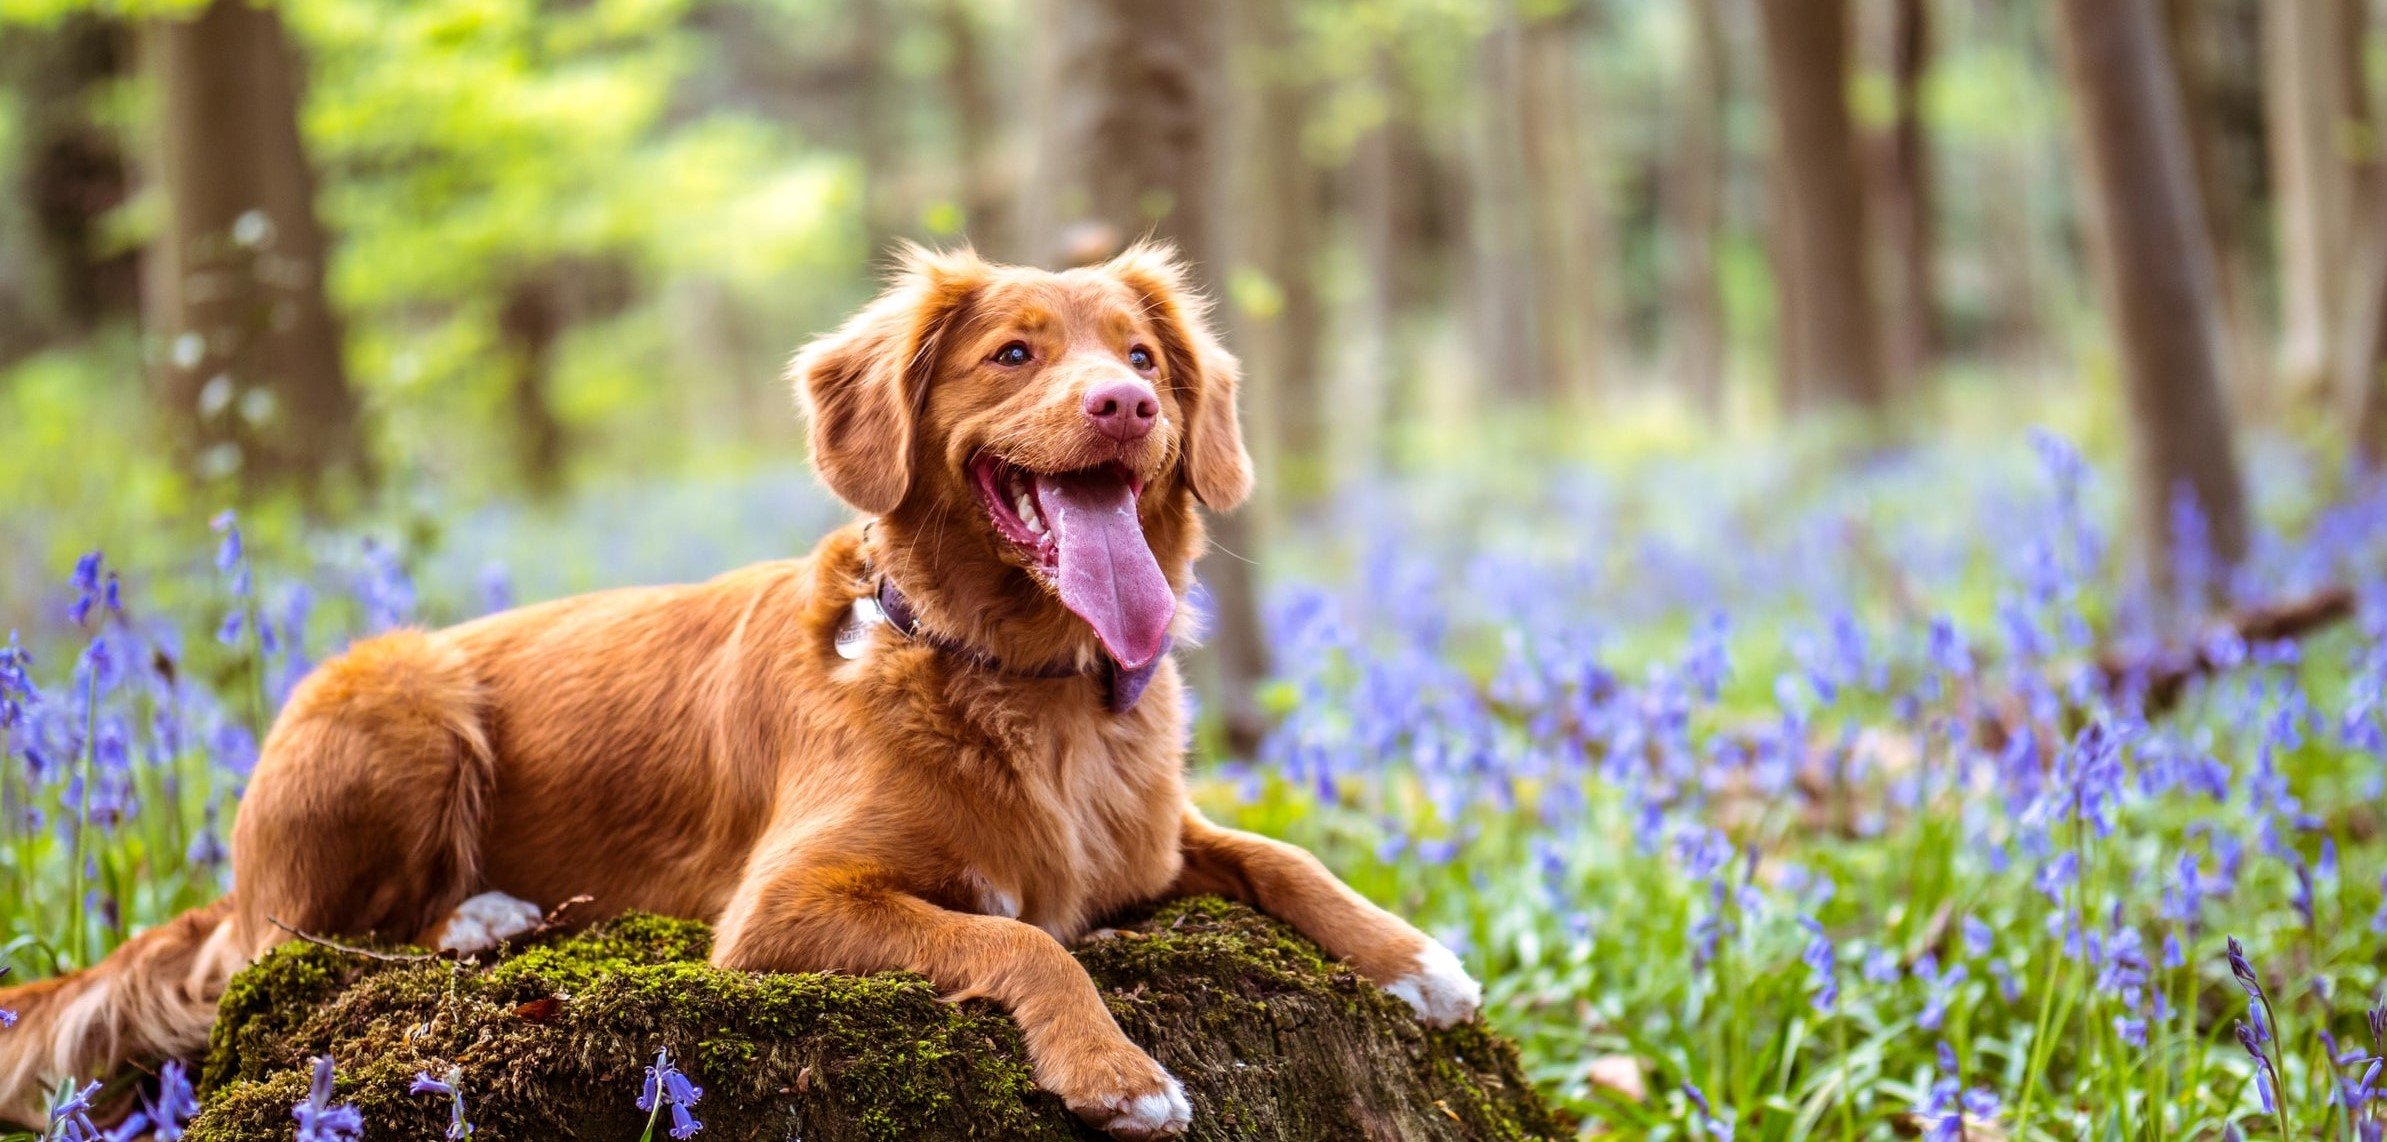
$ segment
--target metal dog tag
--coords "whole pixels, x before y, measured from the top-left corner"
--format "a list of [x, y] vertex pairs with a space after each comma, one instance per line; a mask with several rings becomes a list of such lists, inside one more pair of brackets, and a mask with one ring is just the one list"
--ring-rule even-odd
[[860, 659], [867, 650], [874, 631], [888, 621], [875, 595], [864, 595], [854, 599], [847, 618], [842, 622], [837, 632], [834, 645], [839, 657], [850, 661]]

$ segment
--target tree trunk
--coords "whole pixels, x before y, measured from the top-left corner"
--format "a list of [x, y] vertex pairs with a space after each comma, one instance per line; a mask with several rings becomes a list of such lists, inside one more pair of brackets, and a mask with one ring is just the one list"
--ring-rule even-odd
[[566, 437], [564, 427], [554, 411], [549, 394], [555, 347], [566, 320], [560, 288], [549, 274], [534, 274], [517, 281], [507, 289], [498, 317], [498, 328], [508, 376], [509, 414], [514, 433], [517, 473], [534, 496], [550, 498], [562, 488]]
[[1937, 354], [1936, 205], [1928, 138], [1922, 116], [1923, 83], [1932, 53], [1932, 33], [1927, 0], [1892, 0], [1888, 47], [1893, 108], [1891, 127], [1879, 143], [1878, 182], [1878, 219], [1886, 247], [1884, 307], [1889, 328], [1887, 366], [1895, 391], [1911, 392], [1931, 366]]
[[1723, 131], [1723, 112], [1729, 98], [1727, 55], [1718, 0], [1690, 0], [1691, 53], [1682, 98], [1670, 200], [1672, 318], [1667, 328], [1673, 375], [1712, 424], [1721, 422], [1725, 409], [1724, 368], [1726, 344], [1718, 270], [1727, 148]]
[[861, 218], [868, 257], [876, 260], [890, 255], [896, 239], [907, 231], [911, 218], [902, 183], [904, 143], [898, 91], [889, 73], [897, 29], [888, 8], [893, 0], [857, 0], [852, 4], [853, 38], [848, 68], [854, 79], [856, 147], [862, 174]]
[[1785, 386], [1794, 407], [1876, 409], [1887, 400], [1866, 218], [1866, 203], [1847, 100], [1849, 19], [1846, 0], [1760, 0], [1759, 6], [1780, 176], [1777, 257], [1788, 259], [1778, 278], [1788, 284], [1791, 359], [1785, 362]]
[[2377, 133], [2381, 118], [2371, 104], [2365, 54], [2370, 35], [2369, 13], [2362, 0], [2337, 0], [2337, 37], [2341, 48], [2342, 105], [2348, 127], [2339, 137], [2357, 140], [2349, 173], [2349, 192], [2352, 203], [2348, 249], [2357, 252], [2344, 270], [2345, 305], [2335, 357], [2339, 406], [2351, 410], [2356, 434], [2355, 457], [2363, 468], [2375, 470], [2387, 455], [2387, 395], [2381, 392], [2387, 361], [2387, 154]]
[[1614, 342], [1608, 324], [1611, 308], [1603, 298], [1610, 244], [1600, 175], [1605, 166], [1594, 156], [1586, 94], [1574, 61], [1589, 14], [1572, 2], [1536, 15], [1522, 27], [1519, 117], [1525, 156], [1537, 336], [1549, 393], [1561, 399], [1589, 397], [1601, 389], [1604, 360]]
[[1364, 437], [1351, 442], [1350, 465], [1337, 470], [1365, 470], [1389, 459], [1386, 446], [1396, 426], [1415, 423], [1428, 413], [1417, 367], [1418, 333], [1431, 299], [1439, 295], [1455, 248], [1465, 248], [1464, 236], [1454, 240], [1450, 221], [1451, 177], [1429, 145], [1425, 107], [1416, 82], [1390, 47], [1377, 48], [1372, 72], [1383, 110], [1380, 120], [1358, 140], [1350, 170], [1350, 212], [1364, 268], [1359, 323], [1362, 359], [1353, 371]]
[[982, 29], [972, 0], [943, 0], [938, 13], [949, 51], [944, 73], [949, 114], [956, 134], [955, 159], [958, 164], [965, 233], [978, 252], [994, 260], [1018, 260], [1008, 191], [1013, 173], [1002, 166], [1004, 151], [997, 96], [987, 81]]
[[2060, 11], [2091, 196], [2099, 212], [2104, 284], [2134, 429], [2137, 508], [2150, 543], [2150, 568], [2161, 581], [2174, 567], [2173, 496], [2184, 491], [2203, 512], [2216, 556], [2233, 563], [2246, 552], [2248, 529], [2217, 344], [2220, 317], [2211, 256], [2181, 104], [2155, 0], [2063, 0]]
[[[1037, 40], [1045, 55], [1039, 87], [1038, 193], [1024, 196], [1026, 238], [1046, 265], [1067, 265], [1099, 260], [1146, 232], [1175, 242], [1190, 262], [1194, 279], [1215, 297], [1221, 285], [1217, 270], [1227, 263], [1219, 207], [1222, 191], [1215, 124], [1225, 120], [1220, 0], [1045, 0], [1039, 24], [1050, 32]], [[1210, 518], [1214, 549], [1200, 560], [1196, 573], [1213, 600], [1213, 623], [1199, 672], [1217, 680], [1213, 695], [1233, 748], [1248, 753], [1263, 728], [1255, 690], [1268, 671], [1254, 571], [1253, 506]]]
[[2332, 357], [2340, 343], [2340, 324], [2346, 309], [2344, 261], [2351, 224], [2351, 170], [2339, 137], [2346, 128], [2343, 73], [2346, 54], [2335, 41], [2339, 30], [2336, 0], [2267, 0], [2263, 12], [2264, 59], [2279, 256], [2283, 377], [2300, 391], [2322, 392], [2333, 373]]
[[[2351, 339], [2344, 361], [2348, 372], [2341, 384], [2351, 396], [2355, 437], [2353, 454], [2361, 470], [2376, 473], [2387, 460], [2387, 225], [2372, 225], [2355, 290], [2359, 305], [2351, 323]], [[2374, 197], [2374, 209], [2387, 210], [2387, 193]]]
[[325, 238], [314, 211], [314, 180], [298, 130], [300, 68], [274, 9], [234, 0], [215, 0], [193, 19], [156, 19], [142, 30], [142, 56], [160, 105], [156, 174], [165, 196], [165, 222], [145, 267], [144, 298], [149, 325], [164, 347], [164, 398], [184, 429], [184, 447], [203, 475], [238, 474], [251, 485], [281, 478], [307, 485], [334, 469], [363, 470], [356, 402], [342, 368], [342, 333], [325, 295]]
[[2359, 247], [2376, 227], [2387, 223], [2373, 209], [2382, 179], [2387, 179], [2387, 154], [2378, 137], [2379, 115], [2373, 104], [2367, 62], [2371, 39], [2370, 0], [2333, 0], [2334, 41], [2339, 59], [2337, 64], [2339, 120], [2331, 138], [2347, 167], [2349, 248]]
[[[438, 1138], [449, 1124], [449, 1102], [408, 1093], [414, 1074], [454, 1075], [478, 1139], [636, 1139], [649, 1116], [635, 1107], [645, 1068], [663, 1048], [704, 1093], [691, 1110], [712, 1142], [859, 1142], [866, 1139], [1094, 1139], [1053, 1096], [1034, 1088], [1015, 1022], [985, 1001], [943, 1002], [919, 976], [722, 972], [704, 965], [711, 934], [700, 924], [633, 915], [483, 968], [452, 969], [445, 961], [391, 962], [294, 941], [239, 975], [228, 990], [200, 1083], [204, 1109], [187, 1134], [191, 1142], [267, 1142], [291, 1136], [290, 1106], [305, 1099], [310, 1055], [337, 1060], [336, 1097], [363, 1113], [366, 1138]], [[1546, 1139], [1569, 1137], [1520, 1071], [1514, 1047], [1478, 1023], [1429, 1032], [1400, 1003], [1274, 922], [1211, 898], [1175, 903], [1077, 951], [1126, 1033], [1181, 1080], [1194, 1110], [1189, 1140]]]
[[123, 202], [130, 188], [126, 162], [115, 133], [94, 116], [94, 100], [127, 64], [122, 25], [82, 12], [61, 19], [52, 27], [19, 26], [0, 30], [0, 82], [18, 96], [16, 192], [28, 229], [22, 243], [30, 255], [0, 267], [0, 366], [58, 339], [86, 336], [106, 317], [138, 311], [138, 277], [131, 253], [103, 251], [99, 234], [105, 217]]
[[2269, 401], [2269, 351], [2265, 326], [2257, 314], [2257, 289], [2250, 229], [2252, 191], [2239, 150], [2254, 150], [2260, 142], [2235, 137], [2226, 107], [2232, 94], [2227, 85], [2241, 85], [2259, 102], [2258, 80], [2251, 79], [2257, 60], [2227, 61], [2221, 51], [2233, 33], [2253, 30], [2260, 14], [2234, 3], [2215, 7], [2210, 0], [2167, 0], [2168, 41], [2182, 93], [2183, 109], [2205, 212], [2223, 318], [2223, 350], [2227, 374], [2234, 379], [2240, 408], [2258, 408]]
[[1304, 69], [1288, 0], [1236, 0], [1238, 90], [1243, 92], [1239, 117], [1253, 145], [1240, 148], [1234, 180], [1244, 207], [1235, 212], [1234, 246], [1240, 260], [1266, 287], [1229, 308], [1229, 320], [1247, 328], [1243, 341], [1252, 348], [1249, 369], [1256, 381], [1253, 404], [1267, 411], [1251, 428], [1281, 485], [1306, 494], [1322, 490], [1327, 473], [1321, 465], [1326, 451], [1322, 359], [1324, 312], [1316, 273], [1324, 221], [1321, 177], [1305, 146], [1315, 97], [1313, 77]]
[[1511, 12], [1503, 16], [1478, 45], [1473, 97], [1477, 103], [1468, 198], [1474, 253], [1470, 273], [1477, 347], [1490, 394], [1514, 402], [1542, 402], [1555, 394], [1540, 325], [1545, 315], [1537, 304], [1536, 235], [1525, 116], [1525, 34], [1521, 19]]

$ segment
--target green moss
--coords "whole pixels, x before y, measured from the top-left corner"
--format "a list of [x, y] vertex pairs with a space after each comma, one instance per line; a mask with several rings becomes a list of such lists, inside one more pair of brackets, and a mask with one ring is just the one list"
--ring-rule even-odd
[[[288, 944], [238, 976], [227, 994], [204, 1073], [205, 1110], [189, 1136], [196, 1142], [286, 1140], [291, 1105], [304, 1095], [308, 1057], [329, 1052], [340, 1064], [338, 1096], [361, 1107], [378, 1138], [436, 1138], [445, 1120], [444, 1102], [405, 1094], [414, 1073], [459, 1071], [480, 1140], [637, 1137], [645, 1118], [632, 1106], [653, 1053], [665, 1047], [708, 1093], [698, 1109], [708, 1140], [1076, 1139], [1093, 1136], [1032, 1081], [1016, 1024], [988, 1003], [944, 1003], [925, 979], [901, 973], [860, 976], [721, 972], [704, 963], [711, 936], [701, 924], [634, 915], [513, 954], [488, 967], [378, 961], [308, 944]], [[1556, 1136], [1546, 1105], [1521, 1080], [1513, 1050], [1477, 1026], [1427, 1033], [1401, 1005], [1279, 924], [1222, 900], [1175, 901], [1078, 952], [1124, 1029], [1183, 1080], [1196, 1106], [1195, 1137], [1348, 1138], [1402, 1121], [1403, 1138], [1513, 1138]]]

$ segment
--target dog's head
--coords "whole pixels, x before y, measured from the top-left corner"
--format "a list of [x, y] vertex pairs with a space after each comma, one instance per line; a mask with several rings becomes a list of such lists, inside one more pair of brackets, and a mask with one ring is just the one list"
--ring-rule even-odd
[[915, 552], [932, 552], [942, 575], [968, 571], [952, 559], [1000, 569], [1022, 591], [1074, 613], [1121, 666], [1141, 667], [1162, 649], [1201, 537], [1191, 501], [1224, 511], [1245, 499], [1253, 479], [1236, 414], [1237, 366], [1205, 324], [1205, 305], [1187, 288], [1185, 269], [1166, 246], [1140, 245], [1101, 265], [1055, 273], [986, 263], [971, 253], [910, 252], [892, 287], [849, 322], [800, 351], [790, 371], [810, 419], [811, 462], [830, 489], [857, 509], [884, 517]]

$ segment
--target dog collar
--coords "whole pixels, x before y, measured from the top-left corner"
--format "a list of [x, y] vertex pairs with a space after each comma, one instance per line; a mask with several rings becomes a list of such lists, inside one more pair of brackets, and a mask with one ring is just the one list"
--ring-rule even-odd
[[[858, 635], [880, 620], [906, 638], [995, 673], [1030, 679], [1056, 679], [1078, 676], [1087, 672], [1075, 666], [1049, 665], [1029, 670], [1006, 665], [999, 657], [919, 627], [914, 607], [888, 576], [879, 575], [875, 594], [855, 598], [848, 627]], [[1137, 669], [1124, 669], [1106, 654], [1101, 667], [1107, 708], [1116, 715], [1134, 708], [1173, 646], [1173, 636], [1168, 636], [1152, 659]], [[841, 630], [838, 649], [844, 654], [850, 642]]]

